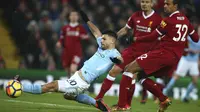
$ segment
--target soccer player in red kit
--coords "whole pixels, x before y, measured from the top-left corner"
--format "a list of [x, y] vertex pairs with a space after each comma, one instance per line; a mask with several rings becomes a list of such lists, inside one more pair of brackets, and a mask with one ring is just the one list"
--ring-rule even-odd
[[[150, 34], [153, 30], [155, 30], [160, 23], [162, 19], [160, 16], [161, 15], [156, 14], [155, 12], [152, 8], [153, 4], [152, 0], [141, 0], [141, 7], [142, 11], [138, 11], [133, 14], [129, 19], [125, 27], [124, 27], [117, 33], [119, 37], [124, 35], [127, 34], [128, 30], [131, 30], [132, 28], [134, 36], [139, 37], [137, 36], [142, 36]], [[125, 66], [134, 60], [141, 55], [149, 51], [155, 47], [159, 42], [159, 40], [157, 39], [152, 40], [151, 42], [135, 42], [123, 51], [122, 52], [122, 56], [125, 62], [119, 65], [114, 65], [112, 69], [109, 72], [109, 73], [106, 78], [105, 78], [100, 91], [96, 98], [96, 99], [103, 98], [103, 97], [105, 94], [111, 87], [114, 81], [116, 76], [122, 72], [124, 70]], [[125, 99], [127, 99], [124, 103], [126, 106], [121, 109], [123, 110], [129, 110], [131, 106], [132, 97], [134, 92], [135, 86], [135, 81], [133, 81], [131, 88], [129, 91], [129, 96]]]
[[150, 34], [145, 36], [139, 36], [135, 38], [136, 42], [147, 42], [160, 36], [162, 36], [160, 44], [153, 50], [149, 52], [142, 55], [127, 65], [122, 77], [120, 88], [123, 92], [119, 97], [118, 107], [117, 108], [115, 107], [111, 109], [116, 110], [118, 110], [118, 108], [126, 106], [122, 103], [126, 100], [123, 98], [128, 96], [128, 91], [131, 86], [132, 77], [138, 72], [144, 71], [147, 75], [141, 76], [144, 74], [138, 74], [138, 77], [140, 77], [140, 81], [139, 82], [149, 91], [155, 96], [159, 98], [160, 104], [158, 112], [164, 112], [171, 103], [171, 101], [167, 96], [163, 95], [163, 94], [161, 90], [154, 81], [148, 78], [149, 76], [153, 76], [158, 77], [168, 75], [172, 73], [175, 68], [177, 64], [183, 53], [186, 43], [187, 35], [189, 34], [194, 42], [198, 42], [199, 40], [198, 34], [195, 31], [193, 27], [190, 23], [186, 16], [178, 11], [178, 0], [165, 0], [164, 5], [164, 11], [169, 14], [170, 14], [168, 18], [163, 19], [159, 27]]
[[68, 73], [68, 77], [69, 77], [78, 69], [78, 65], [80, 64], [82, 57], [82, 52], [81, 39], [88, 39], [88, 36], [86, 31], [82, 25], [77, 21], [79, 21], [79, 17], [78, 12], [74, 11], [71, 11], [69, 15], [69, 24], [62, 27], [60, 38], [58, 42], [57, 43], [57, 47], [59, 47], [63, 46], [62, 59], [62, 63], [63, 67], [66, 71]]

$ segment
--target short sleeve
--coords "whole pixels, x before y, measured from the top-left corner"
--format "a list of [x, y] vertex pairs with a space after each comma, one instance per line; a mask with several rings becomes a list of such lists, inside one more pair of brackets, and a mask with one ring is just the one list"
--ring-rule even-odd
[[130, 16], [126, 25], [127, 28], [132, 29], [133, 29], [134, 23], [133, 17], [134, 19], [135, 16], [135, 12], [131, 17]]
[[114, 49], [111, 57], [114, 57], [112, 58], [117, 57], [121, 56], [121, 55], [117, 49]]
[[159, 26], [158, 25], [158, 29], [157, 27], [156, 30], [159, 34], [160, 35], [164, 35], [167, 31], [169, 24], [166, 20], [162, 20]]
[[101, 46], [102, 37], [97, 37], [99, 38], [96, 38], [97, 43], [100, 48]]

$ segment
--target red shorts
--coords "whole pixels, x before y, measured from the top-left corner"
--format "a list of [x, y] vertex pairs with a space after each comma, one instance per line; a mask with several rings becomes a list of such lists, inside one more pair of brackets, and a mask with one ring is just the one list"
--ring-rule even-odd
[[79, 65], [81, 61], [82, 55], [78, 54], [72, 54], [64, 52], [62, 54], [62, 58], [61, 56], [62, 60], [62, 64], [63, 68], [69, 68], [71, 64], [74, 64]]
[[126, 66], [127, 65], [133, 61], [139, 56], [143, 54], [144, 53], [138, 52], [136, 52], [134, 51], [132, 46], [129, 46], [129, 47], [123, 50], [121, 54], [124, 61], [122, 64], [116, 65], [119, 67], [120, 67], [123, 71]]
[[156, 49], [158, 50], [154, 50], [142, 55], [136, 59], [136, 60], [139, 65], [144, 71], [148, 76], [152, 76], [152, 75], [156, 77], [169, 76], [171, 76], [174, 70], [175, 70], [179, 60], [175, 55], [175, 54], [167, 50], [163, 49]]

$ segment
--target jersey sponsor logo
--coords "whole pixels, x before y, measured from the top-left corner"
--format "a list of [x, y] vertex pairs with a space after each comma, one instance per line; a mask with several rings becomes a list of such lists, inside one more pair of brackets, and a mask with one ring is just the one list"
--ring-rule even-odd
[[136, 25], [136, 30], [143, 32], [151, 32], [151, 28], [146, 26]]
[[70, 36], [79, 36], [80, 32], [79, 34], [79, 31], [67, 31], [67, 34], [65, 35]]
[[166, 24], [167, 25], [165, 21], [162, 20], [160, 26], [163, 28], [165, 28]]

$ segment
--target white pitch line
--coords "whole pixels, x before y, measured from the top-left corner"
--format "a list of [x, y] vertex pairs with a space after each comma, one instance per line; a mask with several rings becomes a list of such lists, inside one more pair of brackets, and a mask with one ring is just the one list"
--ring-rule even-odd
[[63, 105], [57, 104], [47, 103], [33, 102], [28, 101], [16, 100], [15, 100], [1, 99], [0, 100], [8, 102], [20, 103], [31, 104], [39, 105], [50, 106], [58, 107], [69, 108], [75, 108], [73, 109], [79, 108], [91, 110], [97, 110], [95, 108], [85, 107], [79, 106], [69, 105], [71, 106], [67, 105]]

